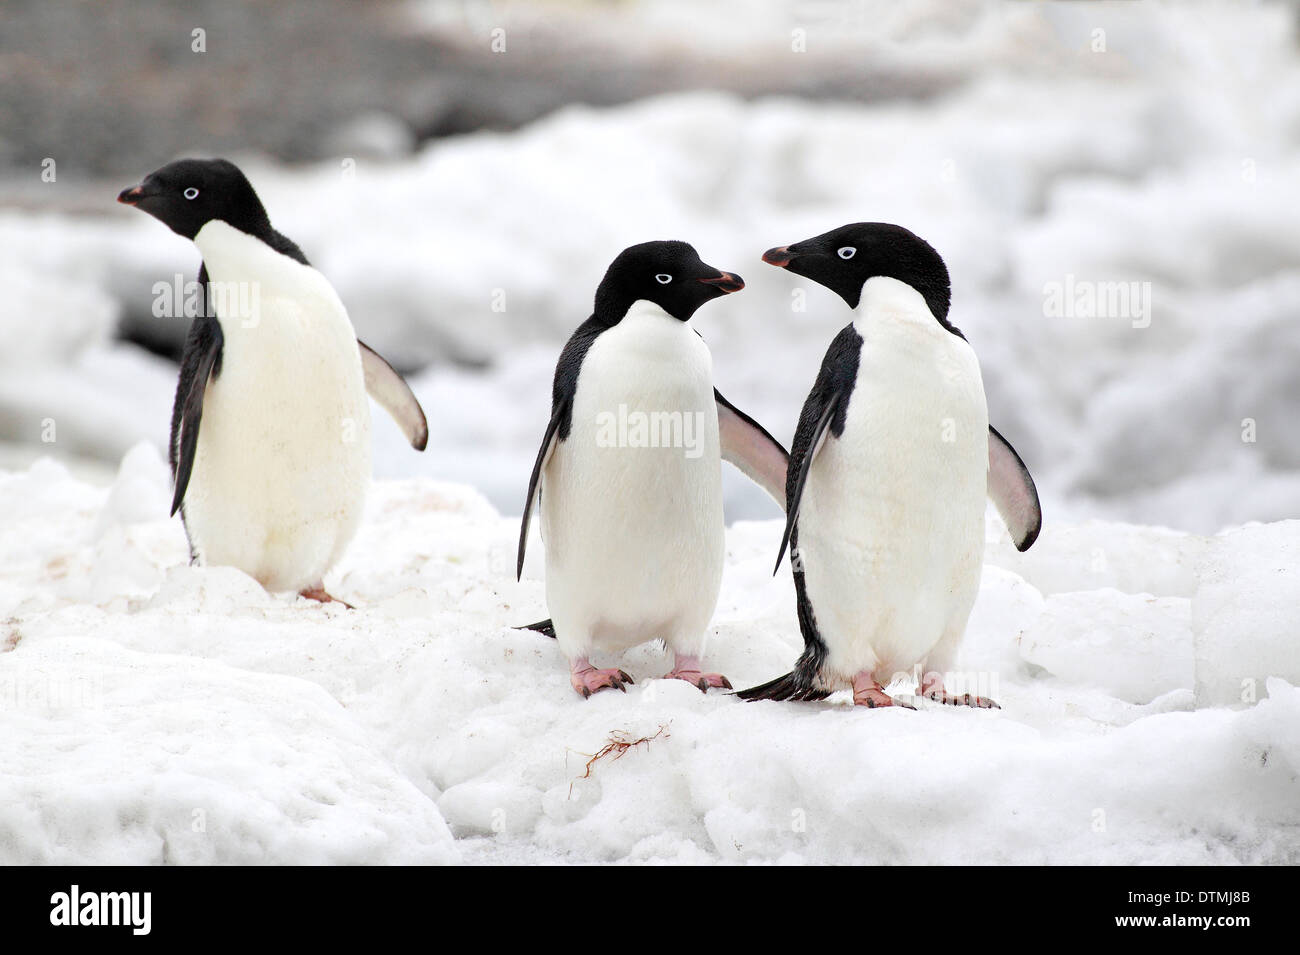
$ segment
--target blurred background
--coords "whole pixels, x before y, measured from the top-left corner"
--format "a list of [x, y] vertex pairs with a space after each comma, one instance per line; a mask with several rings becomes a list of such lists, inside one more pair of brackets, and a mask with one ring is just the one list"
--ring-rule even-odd
[[[1049, 521], [1102, 516], [1210, 533], [1228, 524], [1300, 516], [1300, 65], [1295, 4], [830, 0], [559, 0], [524, 3], [463, 0], [190, 0], [174, 2], [3, 0], [0, 4], [0, 468], [52, 454], [90, 480], [109, 482], [124, 451], [143, 440], [164, 448], [185, 319], [153, 317], [154, 283], [195, 278], [198, 250], [151, 218], [113, 202], [118, 191], [178, 155], [226, 155], [247, 171], [274, 220], [338, 288], [360, 335], [408, 375], [431, 420], [429, 452], [415, 455], [380, 411], [374, 428], [378, 477], [427, 475], [476, 485], [504, 514], [517, 514], [549, 409], [550, 378], [560, 345], [588, 313], [607, 263], [626, 245], [654, 238], [685, 238], [713, 265], [742, 273], [749, 287], [698, 312], [721, 391], [787, 443], [828, 342], [850, 317], [837, 297], [759, 261], [761, 252], [854, 220], [897, 221], [926, 238], [946, 257], [954, 282], [953, 318], [980, 354], [993, 423], [1014, 443], [1038, 479]], [[776, 516], [760, 491], [727, 474], [728, 519]]]

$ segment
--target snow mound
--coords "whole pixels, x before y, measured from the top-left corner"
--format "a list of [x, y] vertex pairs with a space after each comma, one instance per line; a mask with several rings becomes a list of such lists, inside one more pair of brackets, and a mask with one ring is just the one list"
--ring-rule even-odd
[[1300, 684], [1300, 574], [1300, 520], [1267, 525], [1253, 525], [1222, 533], [1203, 560], [1199, 573], [1199, 585], [1193, 599], [1197, 698], [1202, 705], [1218, 705], [1236, 702], [1253, 702], [1268, 677], [1275, 676]]
[[53, 638], [11, 655], [0, 683], [12, 698], [6, 716], [6, 803], [10, 809], [0, 817], [0, 855], [7, 864], [262, 864], [448, 863], [459, 859], [449, 831], [431, 802], [375, 751], [373, 741], [319, 685], [294, 677], [254, 673], [191, 657], [133, 652], [95, 635], [94, 615], [87, 615], [82, 635]]
[[[166, 519], [167, 468], [155, 449], [133, 449], [109, 490], [94, 489], [48, 461], [0, 477], [0, 596], [0, 863], [497, 862], [1300, 863], [1300, 809], [1293, 792], [1300, 761], [1300, 651], [1282, 638], [1297, 615], [1298, 522], [1242, 528], [1205, 540], [1160, 529], [1101, 523], [1047, 527], [1045, 560], [1018, 574], [994, 539], [956, 678], [983, 681], [1004, 709], [856, 710], [838, 696], [825, 704], [751, 704], [658, 678], [671, 664], [653, 644], [617, 659], [638, 681], [626, 692], [577, 698], [554, 640], [510, 627], [546, 615], [539, 573], [513, 581], [514, 519], [502, 518], [476, 490], [422, 479], [376, 482], [358, 538], [326, 585], [358, 610], [270, 594], [235, 569], [191, 567], [180, 521]], [[770, 576], [780, 522], [735, 524], [707, 660], [742, 687], [788, 671], [801, 646], [789, 573]], [[1243, 706], [1241, 675], [1257, 679], [1257, 700]], [[1092, 574], [1094, 547], [1111, 554], [1105, 574]]]

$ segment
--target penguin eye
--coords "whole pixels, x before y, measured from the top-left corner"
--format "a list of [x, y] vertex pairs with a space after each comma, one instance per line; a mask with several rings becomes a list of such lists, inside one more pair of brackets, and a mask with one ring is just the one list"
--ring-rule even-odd
[[195, 187], [192, 186], [185, 189], [183, 193], [184, 197], [188, 200], [194, 200], [199, 194], [199, 190]]
[[840, 258], [844, 260], [852, 259], [856, 252], [856, 247], [845, 246], [838, 249], [837, 253]]
[[669, 284], [672, 280], [672, 276], [665, 273], [660, 273], [655, 275], [656, 281], [661, 284]]

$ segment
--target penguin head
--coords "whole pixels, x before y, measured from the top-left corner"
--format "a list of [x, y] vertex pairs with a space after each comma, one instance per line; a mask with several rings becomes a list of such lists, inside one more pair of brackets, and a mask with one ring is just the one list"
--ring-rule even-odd
[[905, 283], [922, 295], [935, 318], [946, 327], [951, 293], [949, 275], [944, 261], [934, 248], [906, 228], [888, 223], [852, 223], [791, 245], [770, 249], [762, 255], [764, 261], [810, 279], [836, 292], [853, 309], [858, 308], [864, 284], [873, 277], [889, 277]]
[[653, 241], [631, 246], [620, 253], [609, 267], [596, 293], [595, 316], [608, 325], [618, 324], [635, 301], [645, 300], [656, 304], [673, 317], [685, 323], [704, 302], [744, 288], [744, 282], [738, 275], [720, 270], [704, 263], [690, 244], [680, 241]]
[[220, 220], [239, 230], [259, 237], [270, 229], [269, 219], [255, 191], [241, 170], [231, 162], [221, 159], [182, 159], [170, 163], [147, 175], [140, 184], [123, 190], [118, 197], [119, 202], [134, 206], [157, 218], [178, 234], [192, 240], [208, 221]]

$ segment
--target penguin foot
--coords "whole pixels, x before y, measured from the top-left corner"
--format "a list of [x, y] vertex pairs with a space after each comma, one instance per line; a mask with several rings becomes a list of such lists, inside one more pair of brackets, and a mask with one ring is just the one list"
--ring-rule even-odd
[[626, 685], [634, 685], [634, 680], [624, 671], [618, 668], [604, 669], [596, 669], [584, 658], [579, 658], [571, 662], [571, 681], [573, 688], [585, 698], [602, 689], [611, 688], [626, 692]]
[[875, 708], [896, 706], [907, 709], [916, 710], [915, 706], [900, 699], [896, 700], [886, 693], [882, 684], [877, 681], [868, 673], [862, 673], [853, 678], [853, 697], [855, 705]]
[[726, 677], [719, 673], [705, 673], [701, 671], [698, 658], [684, 655], [677, 655], [673, 669], [665, 675], [663, 679], [679, 679], [694, 685], [703, 692], [707, 692], [710, 687], [732, 689], [732, 685]]
[[961, 706], [968, 706], [976, 708], [1002, 709], [993, 699], [978, 696], [968, 693], [955, 696], [947, 692], [937, 672], [932, 675], [928, 674], [922, 678], [920, 686], [920, 695], [928, 700], [946, 705]]
[[970, 694], [951, 695], [940, 685], [922, 688], [921, 696], [928, 700], [946, 705], [961, 706], [968, 706], [976, 708], [1001, 709], [1000, 705], [990, 698], [982, 697]]
[[300, 596], [323, 603], [339, 603], [348, 608], [355, 610], [355, 606], [331, 595], [324, 589], [322, 585], [306, 588], [300, 591]]

